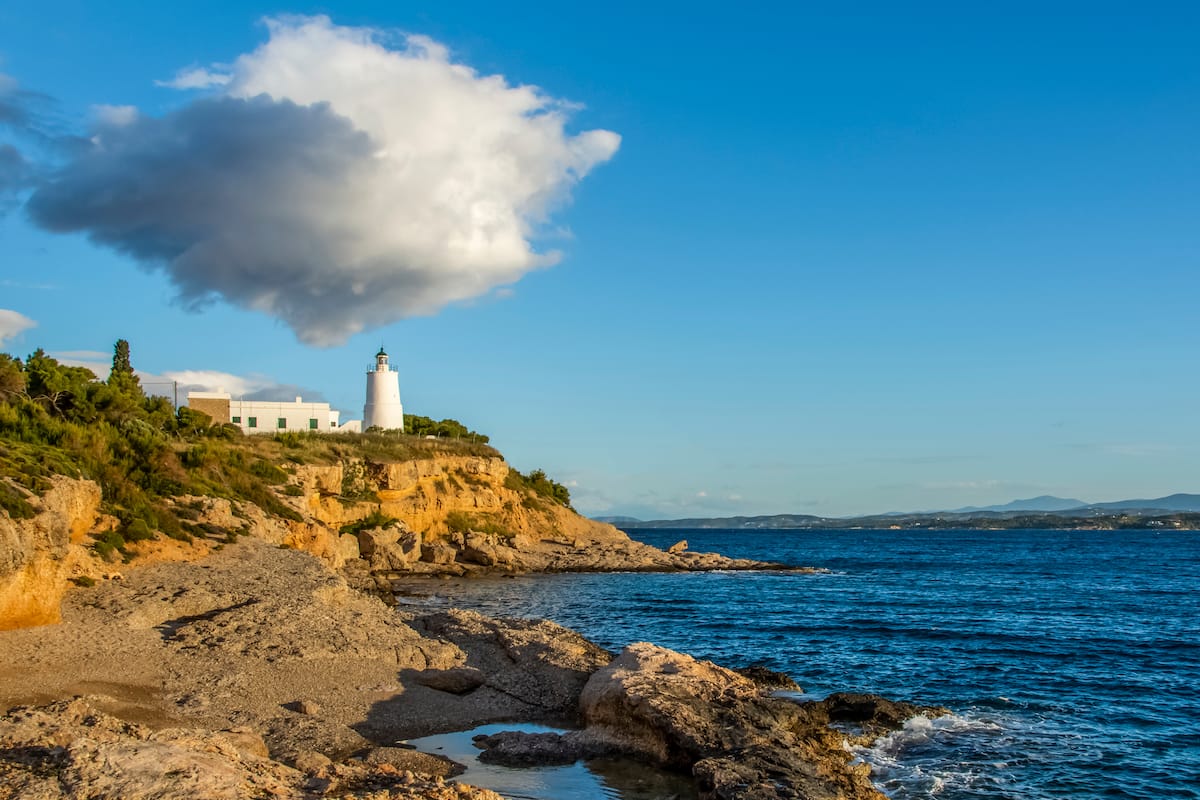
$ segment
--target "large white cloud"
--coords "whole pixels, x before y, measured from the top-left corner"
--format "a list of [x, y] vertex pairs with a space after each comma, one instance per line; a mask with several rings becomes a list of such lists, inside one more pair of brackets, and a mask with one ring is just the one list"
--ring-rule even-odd
[[0, 346], [26, 330], [36, 327], [37, 323], [28, 317], [14, 310], [0, 309]]
[[176, 82], [220, 88], [162, 117], [100, 115], [90, 148], [70, 159], [27, 203], [34, 221], [53, 231], [80, 231], [169, 275], [184, 302], [194, 307], [217, 298], [279, 317], [306, 343], [331, 346], [357, 332], [484, 294], [560, 257], [534, 247], [540, 226], [578, 180], [617, 151], [619, 135], [599, 129], [570, 135], [565, 129], [569, 107], [531, 86], [512, 86], [500, 75], [485, 76], [453, 61], [444, 47], [424, 37], [408, 36], [393, 48], [377, 30], [336, 26], [324, 17], [269, 20], [269, 41], [208, 80]]

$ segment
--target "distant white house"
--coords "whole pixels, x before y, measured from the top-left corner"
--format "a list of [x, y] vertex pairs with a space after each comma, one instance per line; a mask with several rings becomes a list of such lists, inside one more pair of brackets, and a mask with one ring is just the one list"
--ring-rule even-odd
[[247, 434], [289, 431], [309, 431], [328, 432], [358, 429], [358, 420], [350, 422], [344, 427], [339, 426], [340, 412], [331, 408], [329, 403], [304, 402], [302, 397], [296, 397], [294, 402], [254, 400], [235, 400], [227, 392], [188, 392], [188, 407], [209, 415], [216, 424], [230, 423], [238, 426]]

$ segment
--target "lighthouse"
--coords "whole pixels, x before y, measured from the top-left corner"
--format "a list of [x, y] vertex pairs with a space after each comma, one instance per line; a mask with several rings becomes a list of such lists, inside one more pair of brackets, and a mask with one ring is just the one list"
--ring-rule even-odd
[[383, 429], [398, 429], [403, 431], [404, 421], [398, 381], [398, 373], [389, 366], [388, 356], [382, 347], [377, 354], [374, 369], [367, 371], [366, 395], [363, 424], [364, 430], [376, 427]]

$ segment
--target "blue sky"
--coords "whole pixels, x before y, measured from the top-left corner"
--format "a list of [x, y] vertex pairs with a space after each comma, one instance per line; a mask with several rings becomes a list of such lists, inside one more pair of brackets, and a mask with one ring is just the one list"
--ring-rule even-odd
[[[1198, 490], [1200, 384], [1195, 299], [1200, 288], [1200, 10], [1187, 3], [1010, 4], [986, 10], [959, 3], [859, 4], [850, 12], [826, 4], [640, 5], [344, 3], [334, 4], [0, 2], [0, 70], [54, 130], [82, 134], [97, 124], [97, 106], [131, 107], [153, 122], [213, 93], [156, 86], [198, 66], [216, 73], [269, 41], [263, 17], [328, 14], [334, 26], [372, 28], [389, 49], [415, 33], [448, 47], [450, 61], [571, 104], [560, 143], [589, 130], [617, 133], [587, 153], [581, 180], [556, 184], [559, 199], [527, 237], [530, 254], [563, 253], [553, 266], [523, 266], [477, 293], [397, 318], [409, 295], [368, 292], [385, 322], [317, 347], [300, 341], [303, 323], [217, 301], [196, 312], [182, 306], [167, 273], [75, 232], [51, 233], [25, 203], [36, 189], [28, 184], [0, 220], [0, 306], [36, 323], [0, 344], [7, 353], [109, 351], [115, 338], [130, 339], [135, 366], [151, 374], [217, 371], [320, 393], [352, 417], [360, 417], [365, 368], [382, 341], [399, 368], [406, 411], [459, 420], [486, 433], [519, 469], [542, 468], [570, 485], [581, 511], [648, 518], [794, 512], [836, 515], [983, 504], [1048, 493], [1094, 501]], [[11, 128], [0, 140], [60, 168], [64, 159]], [[80, 218], [68, 195], [58, 198], [55, 220]], [[521, 169], [542, 169], [539, 144]]]

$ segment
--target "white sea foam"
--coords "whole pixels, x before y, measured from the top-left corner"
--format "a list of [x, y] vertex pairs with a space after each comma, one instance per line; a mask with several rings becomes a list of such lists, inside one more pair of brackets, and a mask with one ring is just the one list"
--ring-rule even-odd
[[1005, 728], [995, 717], [970, 714], [962, 715], [952, 714], [932, 719], [922, 716], [912, 718], [899, 730], [878, 739], [869, 746], [848, 748], [857, 758], [871, 767], [873, 780], [887, 793], [902, 789], [905, 795], [936, 795], [952, 789], [980, 788], [983, 783], [994, 783], [995, 775], [988, 776], [968, 755], [980, 740], [994, 740]]

